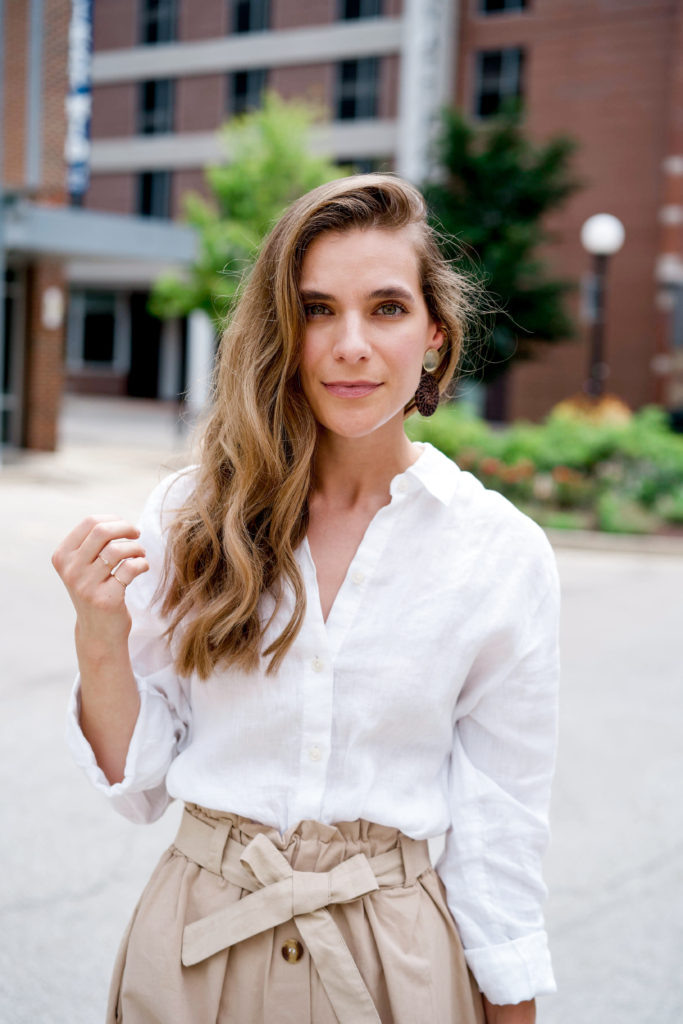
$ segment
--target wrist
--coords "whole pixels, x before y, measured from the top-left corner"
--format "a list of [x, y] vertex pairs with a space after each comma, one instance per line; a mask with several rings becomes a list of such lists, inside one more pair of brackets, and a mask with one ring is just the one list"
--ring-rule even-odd
[[536, 1005], [534, 999], [515, 1004], [500, 1005], [491, 1003], [484, 997], [483, 999], [486, 1017], [486, 1024], [535, 1024], [536, 1018]]
[[121, 631], [111, 634], [100, 631], [94, 631], [77, 620], [74, 631], [76, 647], [79, 663], [86, 662], [90, 667], [97, 668], [111, 663], [122, 657], [128, 658], [128, 630]]

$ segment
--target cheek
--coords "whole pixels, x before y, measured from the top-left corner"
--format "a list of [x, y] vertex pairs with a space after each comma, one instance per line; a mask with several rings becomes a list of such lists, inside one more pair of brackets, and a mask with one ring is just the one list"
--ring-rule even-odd
[[403, 373], [410, 376], [415, 376], [418, 380], [422, 370], [422, 362], [424, 354], [424, 347], [420, 340], [413, 335], [406, 339], [404, 344], [396, 348], [393, 353], [395, 365], [399, 367]]

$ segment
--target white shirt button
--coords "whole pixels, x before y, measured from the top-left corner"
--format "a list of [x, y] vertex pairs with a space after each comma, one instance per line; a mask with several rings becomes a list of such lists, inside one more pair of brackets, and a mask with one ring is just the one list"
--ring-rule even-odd
[[359, 571], [355, 571], [352, 575], [352, 582], [356, 585], [362, 584], [365, 578], [364, 573]]
[[314, 762], [320, 761], [322, 755], [320, 748], [316, 745], [309, 747], [309, 759]]
[[324, 663], [319, 657], [315, 657], [312, 662], [312, 667], [315, 672], [320, 673], [324, 668]]
[[408, 482], [404, 479], [400, 479], [397, 484], [397, 490], [402, 493], [405, 493], [408, 489]]

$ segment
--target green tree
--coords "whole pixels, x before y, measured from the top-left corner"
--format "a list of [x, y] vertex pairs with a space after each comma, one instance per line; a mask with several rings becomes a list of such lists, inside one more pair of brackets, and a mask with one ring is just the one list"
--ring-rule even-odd
[[511, 358], [529, 358], [533, 353], [533, 342], [551, 342], [571, 336], [575, 328], [565, 306], [566, 294], [574, 287], [571, 282], [547, 277], [537, 250], [549, 237], [542, 221], [547, 213], [557, 207], [579, 186], [570, 174], [570, 160], [575, 144], [566, 137], [556, 137], [543, 144], [532, 143], [525, 133], [520, 113], [512, 109], [480, 125], [469, 123], [457, 110], [446, 110], [435, 149], [441, 177], [423, 187], [434, 225], [456, 240], [444, 242], [448, 257], [462, 259], [462, 249], [473, 257], [471, 271], [482, 280], [496, 308], [486, 317], [488, 330], [465, 355], [464, 368], [488, 384], [508, 369]]
[[170, 273], [159, 278], [151, 294], [149, 309], [161, 318], [183, 315], [200, 307], [220, 323], [229, 312], [243, 272], [252, 262], [266, 233], [288, 204], [313, 187], [340, 176], [344, 171], [325, 158], [313, 155], [309, 145], [309, 129], [319, 113], [313, 106], [299, 102], [285, 102], [273, 93], [265, 95], [262, 109], [231, 120], [222, 129], [227, 161], [205, 171], [212, 199], [207, 200], [195, 192], [184, 196], [185, 218], [197, 231], [199, 242], [198, 258], [185, 277]]

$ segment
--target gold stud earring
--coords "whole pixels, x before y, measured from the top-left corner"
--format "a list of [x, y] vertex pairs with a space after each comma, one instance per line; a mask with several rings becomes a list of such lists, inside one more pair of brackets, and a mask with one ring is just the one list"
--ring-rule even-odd
[[440, 364], [441, 360], [439, 350], [435, 348], [430, 348], [426, 350], [423, 360], [423, 369], [429, 373], [434, 373]]

